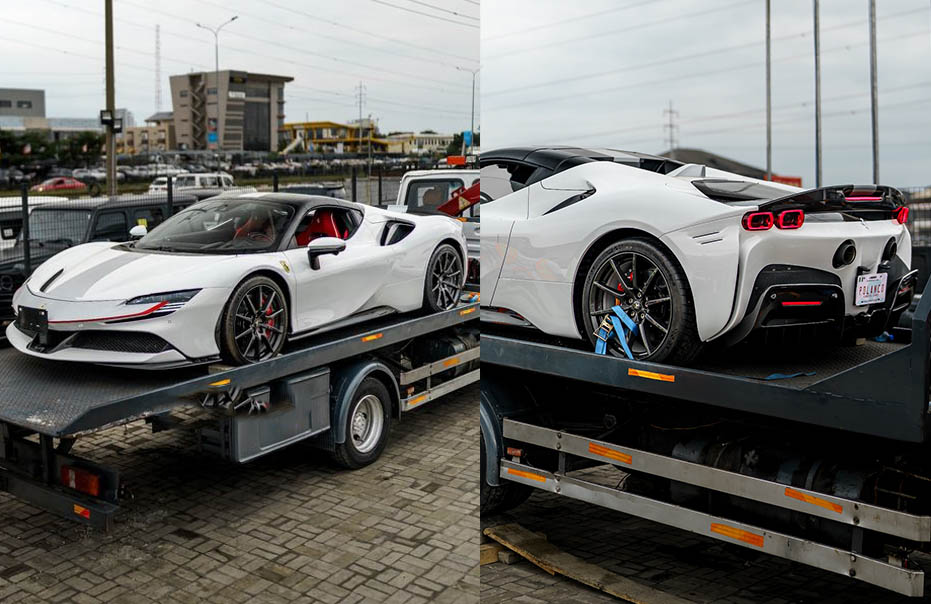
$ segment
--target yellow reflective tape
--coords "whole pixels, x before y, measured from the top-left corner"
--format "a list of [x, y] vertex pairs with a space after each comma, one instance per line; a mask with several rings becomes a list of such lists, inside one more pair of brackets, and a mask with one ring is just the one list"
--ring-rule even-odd
[[821, 507], [840, 514], [843, 512], [843, 506], [815, 496], [810, 495], [788, 487], [785, 487], [785, 496], [813, 505]]
[[467, 308], [460, 311], [460, 316], [463, 316], [471, 313], [475, 311], [476, 307], [472, 306], [474, 307]]
[[362, 342], [368, 342], [372, 341], [377, 340], [383, 337], [383, 333], [375, 333], [377, 334], [372, 334], [362, 337]]
[[539, 482], [546, 482], [546, 477], [530, 472], [515, 469], [511, 468], [506, 468], [507, 473], [513, 475], [532, 480]]
[[616, 450], [593, 443], [589, 443], [588, 450], [591, 453], [628, 464], [632, 464], [632, 457], [629, 455]]
[[455, 358], [449, 359], [443, 362], [443, 366], [445, 367], [449, 367], [455, 365], [459, 363], [459, 359], [460, 358], [456, 357]]
[[220, 387], [228, 385], [231, 383], [231, 379], [228, 378], [215, 382], [209, 384], [210, 387]]
[[628, 370], [628, 375], [631, 376], [660, 381], [669, 382], [675, 382], [675, 375], [663, 374], [630, 368]]
[[764, 536], [727, 525], [716, 523], [710, 524], [710, 531], [738, 541], [744, 542], [754, 546], [762, 548], [764, 543]]
[[73, 504], [73, 510], [74, 514], [82, 517], [86, 519], [89, 519], [91, 515], [90, 510], [77, 504]]

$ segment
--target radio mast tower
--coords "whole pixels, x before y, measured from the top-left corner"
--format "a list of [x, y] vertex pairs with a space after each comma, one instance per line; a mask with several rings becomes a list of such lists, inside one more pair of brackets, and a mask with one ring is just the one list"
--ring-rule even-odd
[[156, 113], [161, 111], [162, 90], [161, 89], [161, 68], [160, 45], [160, 24], [155, 26], [155, 93], [155, 111]]

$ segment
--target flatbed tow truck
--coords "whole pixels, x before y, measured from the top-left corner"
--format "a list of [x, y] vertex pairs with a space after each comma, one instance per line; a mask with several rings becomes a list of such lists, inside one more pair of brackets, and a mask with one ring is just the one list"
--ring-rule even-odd
[[[689, 368], [593, 354], [580, 342], [559, 341], [528, 330], [483, 322], [481, 406], [482, 474], [482, 515], [515, 508], [537, 489], [648, 519], [718, 540], [817, 567], [913, 597], [923, 596], [926, 585], [919, 554], [931, 550], [931, 462], [928, 419], [931, 376], [931, 287], [926, 287], [908, 327], [892, 329], [893, 340], [830, 348], [761, 346], [708, 352]], [[583, 470], [593, 467], [619, 470], [613, 480]]]
[[[387, 443], [391, 419], [479, 380], [478, 303], [464, 302], [450, 310], [428, 315], [413, 313], [390, 316], [291, 343], [281, 355], [256, 364], [238, 367], [211, 365], [168, 371], [147, 371], [51, 362], [21, 354], [12, 348], [0, 349], [0, 489], [37, 507], [102, 530], [111, 530], [124, 490], [117, 471], [71, 454], [72, 445], [83, 435], [134, 421], [147, 421], [154, 431], [195, 426], [202, 450], [215, 453], [232, 462], [243, 463], [302, 440], [329, 451], [340, 465], [354, 469], [375, 461]], [[195, 422], [181, 421], [171, 412], [180, 408], [194, 409]], [[391, 409], [385, 418], [379, 419], [378, 408]]]

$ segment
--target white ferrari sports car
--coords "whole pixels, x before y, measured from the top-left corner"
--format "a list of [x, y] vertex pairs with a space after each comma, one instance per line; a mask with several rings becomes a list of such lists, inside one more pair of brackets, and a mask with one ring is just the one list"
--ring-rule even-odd
[[554, 336], [589, 339], [596, 350], [632, 359], [684, 363], [694, 358], [704, 343], [718, 340], [731, 345], [754, 334], [802, 336], [814, 330], [847, 339], [880, 335], [909, 306], [915, 285], [907, 213], [901, 193], [892, 187], [843, 185], [807, 190], [638, 153], [556, 147], [552, 148], [510, 148], [481, 154], [480, 160], [483, 197], [481, 244], [482, 319], [492, 322], [533, 327]]
[[15, 294], [12, 302], [18, 318], [5, 330], [10, 343], [22, 352], [44, 358], [123, 366], [168, 367], [223, 359], [237, 365], [257, 362], [278, 354], [288, 340], [387, 314], [425, 308], [435, 312], [456, 306], [464, 280], [465, 243], [460, 223], [448, 217], [399, 214], [332, 198], [291, 194], [266, 193], [208, 199], [185, 209], [132, 243], [93, 242], [70, 248], [45, 261]]

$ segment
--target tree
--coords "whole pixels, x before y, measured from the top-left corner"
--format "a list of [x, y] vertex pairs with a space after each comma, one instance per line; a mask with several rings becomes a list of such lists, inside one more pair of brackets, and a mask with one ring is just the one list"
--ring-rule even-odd
[[[459, 155], [462, 153], [463, 145], [463, 132], [453, 134], [453, 140], [447, 148], [447, 155]], [[480, 133], [473, 133], [472, 147], [476, 147], [480, 146]]]

